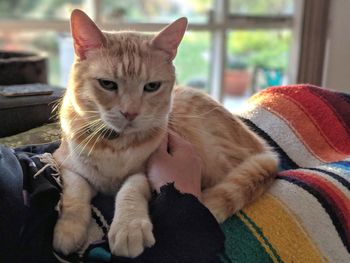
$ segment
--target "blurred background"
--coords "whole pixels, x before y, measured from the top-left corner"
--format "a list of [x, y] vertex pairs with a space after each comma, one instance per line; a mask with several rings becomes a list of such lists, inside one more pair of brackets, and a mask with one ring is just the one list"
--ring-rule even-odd
[[349, 69], [347, 59], [349, 53], [344, 45], [350, 42], [349, 37], [344, 40], [344, 29], [348, 31], [344, 19], [348, 14], [343, 10], [350, 10], [350, 1], [343, 0], [201, 0], [94, 0], [0, 0], [0, 49], [10, 51], [33, 51], [46, 53], [49, 59], [49, 84], [65, 87], [73, 57], [73, 49], [69, 31], [69, 17], [72, 9], [79, 8], [88, 13], [103, 30], [122, 30], [129, 29], [143, 31], [157, 31], [178, 17], [185, 16], [189, 18], [189, 28], [180, 47], [175, 61], [178, 84], [190, 86], [206, 91], [232, 111], [238, 109], [250, 95], [269, 86], [303, 82], [327, 86], [333, 89], [348, 90], [347, 79]]

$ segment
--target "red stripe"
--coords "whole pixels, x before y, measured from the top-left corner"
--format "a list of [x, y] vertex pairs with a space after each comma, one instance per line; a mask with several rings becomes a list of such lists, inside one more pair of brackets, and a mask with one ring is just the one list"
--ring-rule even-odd
[[345, 159], [348, 155], [341, 152], [330, 143], [324, 135], [320, 133], [319, 128], [315, 125], [313, 120], [310, 117], [303, 109], [303, 108], [286, 95], [279, 93], [264, 93], [250, 99], [249, 103], [257, 104], [266, 110], [272, 113], [288, 125], [291, 129], [291, 131], [305, 146], [310, 153], [323, 162], [330, 162], [339, 161]]
[[348, 133], [349, 137], [350, 135], [350, 104], [341, 94], [327, 90], [312, 86], [307, 86], [306, 88], [315, 95], [319, 97], [331, 108]]
[[347, 131], [343, 125], [338, 121], [338, 118], [327, 104], [317, 96], [316, 96], [307, 89], [308, 85], [295, 85], [297, 86], [276, 87], [270, 88], [262, 93], [269, 93], [272, 97], [274, 93], [279, 93], [289, 97], [292, 101], [302, 107], [304, 111], [314, 123], [318, 128], [320, 133], [324, 135], [327, 140], [333, 147], [346, 154], [350, 154], [350, 137]]
[[291, 170], [285, 171], [279, 173], [280, 176], [287, 176], [295, 178], [311, 186], [315, 189], [331, 204], [335, 211], [340, 221], [345, 226], [347, 239], [350, 240], [350, 201], [339, 188], [338, 188], [330, 181], [316, 174], [310, 172], [306, 172], [298, 170]]

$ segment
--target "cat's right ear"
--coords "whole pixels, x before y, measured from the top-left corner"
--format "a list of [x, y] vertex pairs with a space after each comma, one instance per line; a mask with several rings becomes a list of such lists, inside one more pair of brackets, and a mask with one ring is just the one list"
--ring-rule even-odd
[[84, 60], [88, 52], [101, 47], [105, 45], [106, 41], [105, 37], [102, 32], [92, 20], [82, 11], [78, 9], [74, 9], [71, 15], [71, 30], [74, 43], [75, 54], [81, 59]]
[[165, 52], [169, 55], [169, 59], [172, 60], [175, 58], [177, 51], [179, 45], [185, 33], [187, 26], [188, 22], [186, 17], [182, 17], [169, 25], [166, 27], [154, 37], [151, 41], [151, 46], [152, 46], [157, 49], [161, 50]]

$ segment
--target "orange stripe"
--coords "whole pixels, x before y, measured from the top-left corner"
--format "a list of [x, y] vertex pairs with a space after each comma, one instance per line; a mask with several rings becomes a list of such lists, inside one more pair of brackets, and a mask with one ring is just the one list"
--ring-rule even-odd
[[304, 143], [305, 147], [319, 159], [325, 162], [332, 162], [342, 160], [348, 156], [340, 152], [331, 145], [321, 133], [319, 129], [314, 124], [300, 106], [282, 94], [273, 93], [266, 93], [266, 92], [254, 97], [249, 101], [264, 107], [266, 110], [271, 111], [282, 119], [285, 120], [294, 132], [297, 137]]
[[324, 135], [325, 139], [339, 151], [345, 154], [350, 154], [350, 137], [346, 129], [342, 124], [334, 113], [330, 106], [325, 101], [321, 100], [318, 96], [311, 92], [305, 87], [297, 87], [293, 88], [289, 88], [275, 89], [274, 94], [278, 93], [283, 94], [300, 106], [319, 129], [322, 134]]

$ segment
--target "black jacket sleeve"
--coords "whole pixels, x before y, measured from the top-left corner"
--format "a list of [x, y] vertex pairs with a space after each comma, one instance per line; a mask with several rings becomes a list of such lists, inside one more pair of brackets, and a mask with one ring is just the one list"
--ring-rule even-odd
[[[60, 189], [51, 175], [52, 172], [50, 168], [45, 169], [44, 175], [37, 177], [32, 176], [44, 165], [36, 158], [32, 158], [36, 154], [46, 152], [53, 152], [57, 145], [49, 144], [45, 145], [25, 147], [14, 151], [8, 148], [0, 146], [0, 237], [0, 262], [57, 262], [52, 250], [53, 229], [57, 219], [57, 212], [55, 208], [60, 196]], [[220, 262], [218, 255], [224, 248], [224, 236], [219, 225], [206, 207], [201, 204], [197, 198], [192, 195], [180, 193], [171, 183], [162, 187], [160, 193], [154, 195], [150, 203], [150, 211], [156, 243], [152, 248], [148, 248], [138, 257], [134, 259], [112, 256], [107, 261], [99, 259], [85, 258], [84, 262], [153, 263], [215, 263]], [[106, 208], [113, 212], [113, 202]], [[23, 198], [25, 193], [30, 193], [30, 198]], [[106, 242], [106, 251], [108, 254], [108, 242]]]
[[124, 263], [128, 262], [147, 263], [205, 263], [215, 263], [220, 262], [218, 255], [224, 248], [224, 236], [218, 223], [206, 207], [201, 204], [197, 198], [189, 194], [182, 194], [175, 188], [173, 184], [169, 184], [162, 187], [159, 195], [155, 196], [150, 204], [150, 211], [151, 217], [154, 227], [154, 232], [156, 243], [153, 247], [148, 249], [136, 259], [131, 259], [119, 257], [113, 257], [113, 262]]
[[30, 158], [39, 152], [37, 148], [46, 152], [49, 147], [54, 148], [54, 144], [49, 144], [48, 147], [40, 146], [35, 146], [14, 150], [0, 145], [0, 254], [0, 262], [9, 262], [44, 263], [58, 262], [52, 252], [52, 237], [53, 231], [57, 218], [57, 213], [55, 207], [60, 197], [60, 190], [51, 176], [51, 169], [45, 169], [45, 174], [34, 179], [33, 176], [43, 165], [37, 158]]
[[21, 227], [24, 221], [24, 216], [26, 209], [23, 203], [22, 192], [23, 185], [22, 182], [22, 170], [20, 165], [12, 151], [8, 148], [0, 146], [0, 262], [16, 262], [15, 256], [18, 252], [16, 250], [19, 244], [19, 238]]

